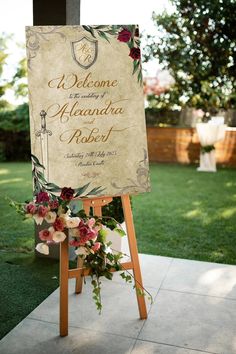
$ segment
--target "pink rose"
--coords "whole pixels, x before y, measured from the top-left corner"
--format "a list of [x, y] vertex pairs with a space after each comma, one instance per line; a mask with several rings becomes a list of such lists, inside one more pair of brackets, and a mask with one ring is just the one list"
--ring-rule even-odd
[[77, 247], [78, 247], [80, 246], [80, 242], [76, 240], [73, 240], [69, 241], [70, 246]]
[[141, 55], [140, 49], [136, 47], [134, 47], [130, 49], [130, 53], [129, 55], [132, 59], [136, 60], [140, 59]]
[[49, 201], [49, 196], [47, 192], [39, 192], [36, 196], [36, 203], [50, 202]]
[[38, 215], [41, 217], [45, 217], [49, 210], [48, 207], [41, 205], [38, 207]]
[[130, 40], [131, 36], [131, 32], [126, 29], [124, 29], [118, 33], [118, 37], [117, 39], [122, 42], [128, 42]]
[[26, 211], [28, 214], [32, 214], [32, 215], [36, 212], [37, 208], [35, 204], [33, 203], [28, 203], [30, 204], [26, 205]]
[[95, 252], [99, 251], [100, 247], [101, 247], [101, 243], [99, 242], [95, 242], [93, 246], [90, 248]]
[[90, 218], [87, 222], [87, 225], [91, 228], [95, 225], [95, 221], [96, 222], [94, 218]]
[[87, 236], [89, 240], [96, 239], [97, 238], [97, 234], [98, 234], [97, 230], [92, 229], [92, 230], [89, 231], [87, 235]]
[[43, 229], [45, 230], [41, 230], [39, 233], [39, 238], [43, 241], [52, 241], [52, 233], [47, 229]]
[[63, 218], [59, 217], [58, 217], [53, 224], [54, 229], [57, 231], [63, 231], [65, 226], [65, 222]]

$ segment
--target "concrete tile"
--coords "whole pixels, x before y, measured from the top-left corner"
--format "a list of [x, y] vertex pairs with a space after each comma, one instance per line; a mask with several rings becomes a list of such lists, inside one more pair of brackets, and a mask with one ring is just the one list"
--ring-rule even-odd
[[135, 345], [134, 348], [131, 353], [134, 354], [206, 354], [206, 352], [192, 350], [168, 345], [160, 344], [138, 340]]
[[134, 340], [126, 337], [120, 337], [116, 335], [106, 334], [100, 333], [95, 331], [91, 331], [78, 328], [70, 328], [69, 332], [69, 336], [62, 338], [58, 336], [58, 326], [54, 324], [33, 320], [25, 319], [6, 336], [0, 341], [0, 354], [49, 354], [53, 353], [62, 354], [68, 354], [72, 353], [83, 354], [129, 354], [134, 344]]
[[152, 307], [149, 316], [140, 334], [139, 339], [147, 340], [155, 342], [162, 343], [204, 351], [222, 354], [231, 354], [236, 353], [236, 338], [235, 334], [236, 322], [236, 301], [220, 298], [204, 296], [192, 294], [182, 293], [171, 291], [160, 290], [155, 303]]
[[[139, 254], [139, 258], [142, 275], [143, 283], [145, 287], [147, 287], [159, 289], [161, 284], [164, 279], [173, 260], [172, 258], [167, 257], [155, 256], [143, 254]], [[114, 281], [121, 283], [123, 283], [123, 281], [119, 275], [119, 272], [118, 272], [114, 274]]]
[[[92, 298], [92, 287], [90, 284], [90, 278], [87, 278], [87, 284], [84, 286], [82, 294], [76, 295], [74, 293], [74, 280], [70, 280], [69, 303], [69, 325], [95, 330], [133, 337], [136, 338], [143, 324], [143, 321], [139, 319], [139, 315], [136, 297], [136, 294], [131, 284], [121, 283], [123, 284], [116, 283], [105, 279], [102, 284], [102, 299], [103, 307], [102, 314], [99, 315]], [[28, 317], [56, 323], [59, 321], [59, 290], [57, 290], [34, 310]], [[155, 296], [158, 290], [150, 289], [151, 293]], [[150, 302], [146, 301], [147, 307], [150, 306]]]
[[185, 292], [190, 292], [200, 294], [225, 297], [235, 299], [236, 299], [236, 266], [204, 262], [186, 260], [174, 259], [171, 265], [167, 276], [162, 286], [163, 289], [175, 290]]

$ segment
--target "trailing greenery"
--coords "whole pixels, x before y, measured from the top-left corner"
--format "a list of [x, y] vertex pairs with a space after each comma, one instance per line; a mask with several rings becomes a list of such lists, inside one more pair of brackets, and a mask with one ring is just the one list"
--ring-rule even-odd
[[154, 14], [153, 19], [157, 27], [158, 34], [154, 39], [149, 36], [146, 48], [145, 56], [147, 61], [153, 57], [157, 58], [164, 67], [169, 70], [175, 81], [175, 83], [168, 92], [163, 93], [159, 96], [156, 96], [157, 105], [167, 108], [172, 108], [176, 105], [200, 108], [206, 112], [215, 114], [220, 108], [227, 109], [236, 107], [236, 59], [235, 55], [236, 37], [236, 17], [231, 15], [236, 12], [236, 2], [228, 0], [171, 0], [176, 10], [170, 14], [165, 12], [159, 15]]

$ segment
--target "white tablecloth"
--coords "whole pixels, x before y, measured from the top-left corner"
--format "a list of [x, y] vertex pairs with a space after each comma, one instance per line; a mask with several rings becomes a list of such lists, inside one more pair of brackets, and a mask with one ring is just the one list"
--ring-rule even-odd
[[[217, 142], [224, 139], [225, 135], [226, 127], [228, 127], [224, 124], [217, 125], [213, 124], [205, 123], [198, 123], [196, 126], [197, 131], [199, 139], [201, 146], [213, 145]], [[216, 167], [215, 150], [210, 151], [212, 152], [206, 153], [200, 153], [200, 166], [197, 171], [209, 171], [214, 172], [216, 171]]]

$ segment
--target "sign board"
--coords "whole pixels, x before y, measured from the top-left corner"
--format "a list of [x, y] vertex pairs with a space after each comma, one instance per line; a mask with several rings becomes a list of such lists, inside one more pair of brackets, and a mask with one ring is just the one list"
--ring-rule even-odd
[[26, 39], [28, 70], [31, 140], [31, 149], [36, 170], [34, 180], [38, 188], [43, 185], [47, 189], [55, 192], [66, 186], [76, 189], [82, 196], [103, 195], [115, 196], [127, 193], [131, 194], [149, 191], [149, 178], [143, 93], [141, 63], [138, 32], [138, 26], [38, 26], [26, 27]]

